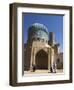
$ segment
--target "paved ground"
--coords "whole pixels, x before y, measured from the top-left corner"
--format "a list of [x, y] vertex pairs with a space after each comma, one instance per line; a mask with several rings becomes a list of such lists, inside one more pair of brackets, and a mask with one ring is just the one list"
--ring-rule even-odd
[[[36, 74], [47, 73], [50, 71], [48, 70], [35, 70], [35, 72], [28, 71], [24, 71], [25, 74]], [[56, 73], [63, 73], [63, 69], [59, 69], [61, 70], [56, 70]]]

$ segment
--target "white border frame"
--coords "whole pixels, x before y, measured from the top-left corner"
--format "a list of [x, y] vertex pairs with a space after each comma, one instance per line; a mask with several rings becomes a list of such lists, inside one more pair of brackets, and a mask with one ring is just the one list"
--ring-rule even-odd
[[[26, 8], [20, 7], [18, 7], [17, 12], [17, 16], [18, 14], [17, 19], [17, 39], [18, 37], [17, 46], [17, 82], [32, 82], [47, 81], [53, 81], [57, 80], [55, 81], [60, 80], [69, 80], [69, 71], [70, 73], [69, 68], [69, 36], [70, 38], [69, 33], [69, 26], [70, 28], [69, 23], [69, 10], [62, 10], [56, 9], [58, 10], [52, 9], [46, 9], [32, 8], [28, 8], [24, 7]], [[34, 75], [36, 76], [32, 75], [31, 76], [27, 74], [27, 76], [22, 76], [22, 47], [21, 49], [22, 45], [22, 12], [29, 13], [41, 13], [45, 14], [43, 13], [48, 14], [59, 14], [64, 15], [63, 26], [63, 49], [64, 57], [63, 55], [64, 59], [63, 57], [64, 63], [64, 74], [59, 74], [61, 75], [57, 74], [50, 74], [52, 75], [47, 74], [43, 75], [43, 76], [39, 74], [40, 75]]]

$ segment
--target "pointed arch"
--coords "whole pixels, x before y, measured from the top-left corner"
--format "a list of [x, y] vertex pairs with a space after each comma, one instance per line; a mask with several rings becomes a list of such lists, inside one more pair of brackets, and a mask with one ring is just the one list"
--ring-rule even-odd
[[39, 69], [48, 69], [48, 56], [47, 52], [46, 52], [42, 49], [40, 50], [36, 53], [35, 59], [36, 57], [36, 68]]

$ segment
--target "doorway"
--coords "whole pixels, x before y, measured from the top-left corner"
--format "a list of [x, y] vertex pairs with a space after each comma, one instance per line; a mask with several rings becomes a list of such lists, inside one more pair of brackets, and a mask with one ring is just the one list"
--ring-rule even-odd
[[48, 69], [48, 54], [43, 50], [41, 50], [37, 52], [36, 57], [36, 69]]

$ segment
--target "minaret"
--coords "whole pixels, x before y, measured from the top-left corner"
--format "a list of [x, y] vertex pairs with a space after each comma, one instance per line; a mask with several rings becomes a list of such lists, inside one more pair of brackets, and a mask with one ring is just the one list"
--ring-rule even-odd
[[54, 32], [49, 32], [49, 43], [52, 47], [55, 43], [55, 36]]

